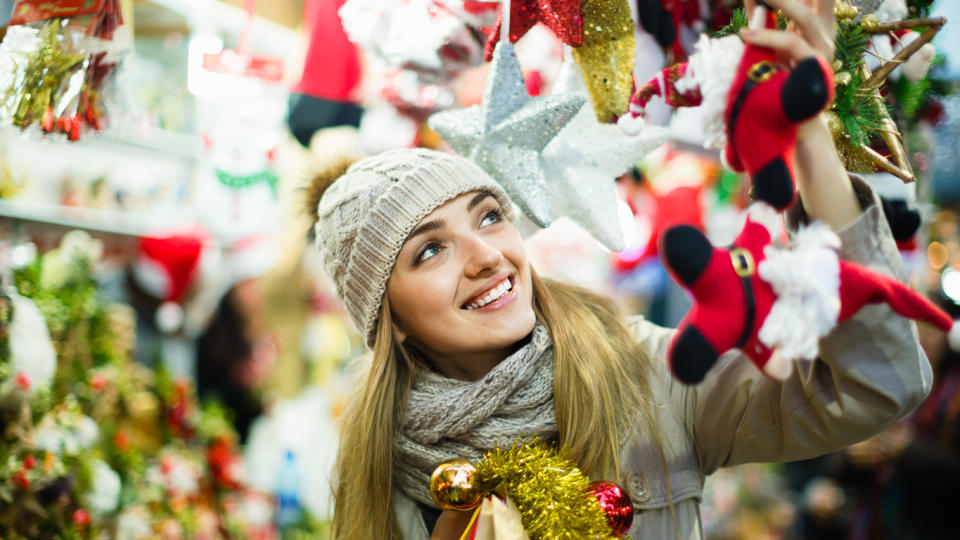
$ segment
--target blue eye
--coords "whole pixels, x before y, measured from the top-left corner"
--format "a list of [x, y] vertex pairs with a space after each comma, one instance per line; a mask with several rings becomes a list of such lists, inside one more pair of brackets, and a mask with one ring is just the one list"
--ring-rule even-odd
[[440, 252], [440, 246], [435, 242], [429, 242], [417, 256], [416, 263], [421, 263], [436, 255]]
[[498, 209], [487, 211], [481, 222], [481, 226], [491, 225], [502, 221], [503, 217], [502, 211]]

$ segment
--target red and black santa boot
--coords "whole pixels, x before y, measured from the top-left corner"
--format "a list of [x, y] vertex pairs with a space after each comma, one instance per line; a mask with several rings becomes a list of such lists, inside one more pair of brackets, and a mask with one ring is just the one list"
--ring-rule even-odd
[[726, 248], [715, 248], [699, 230], [687, 225], [671, 228], [662, 237], [660, 252], [665, 265], [676, 280], [690, 291], [695, 303], [682, 321], [668, 348], [667, 357], [671, 371], [681, 382], [692, 384], [701, 381], [720, 356], [728, 350], [739, 348], [765, 375], [781, 381], [792, 373], [795, 359], [815, 359], [819, 350], [819, 340], [831, 332], [837, 324], [851, 317], [867, 304], [884, 303], [901, 316], [926, 321], [946, 332], [952, 349], [960, 349], [960, 327], [944, 312], [923, 296], [894, 278], [852, 262], [839, 260], [836, 250], [840, 244], [839, 238], [824, 223], [815, 223], [798, 231], [793, 246], [784, 249], [773, 245], [771, 231], [777, 230], [779, 215], [765, 203], [756, 203], [750, 207], [746, 223], [732, 245]]
[[[727, 144], [723, 153], [724, 159], [735, 172], [746, 172], [751, 177], [755, 198], [782, 210], [793, 202], [795, 193], [794, 158], [798, 124], [817, 115], [832, 101], [834, 93], [832, 68], [822, 59], [813, 55], [800, 61], [790, 71], [777, 64], [775, 53], [772, 49], [747, 43], [728, 94], [725, 115], [727, 131]], [[760, 0], [751, 20], [751, 28], [777, 28], [777, 18]]]

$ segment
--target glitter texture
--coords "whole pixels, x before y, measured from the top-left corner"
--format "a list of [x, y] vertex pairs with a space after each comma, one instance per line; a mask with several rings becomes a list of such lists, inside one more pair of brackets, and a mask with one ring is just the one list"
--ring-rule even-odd
[[[584, 32], [582, 8], [583, 0], [511, 0], [510, 5], [510, 30], [509, 34], [511, 43], [515, 43], [534, 25], [538, 22], [542, 22], [566, 44], [572, 47], [578, 47], [582, 45], [584, 38]], [[502, 3], [496, 24], [488, 38], [485, 50], [485, 57], [488, 61], [492, 58], [494, 47], [500, 38], [502, 21]]]
[[632, 91], [632, 78], [634, 51], [634, 41], [633, 24], [627, 0], [585, 0], [583, 6], [584, 28], [584, 42], [582, 46], [573, 50], [573, 57], [583, 69], [597, 119], [601, 122], [613, 122], [627, 110]]
[[[639, 160], [667, 141], [669, 132], [667, 128], [647, 124], [636, 136], [628, 136], [616, 125], [599, 123], [589, 107], [584, 107], [542, 152], [542, 160], [548, 183], [548, 195], [551, 213], [556, 217], [564, 215], [577, 223], [611, 251], [621, 251], [624, 247], [624, 237], [620, 226], [614, 180]], [[557, 91], [586, 93], [582, 76], [574, 63], [568, 60], [563, 67]]]
[[545, 179], [539, 154], [583, 106], [585, 99], [578, 95], [555, 95], [533, 98], [528, 95], [521, 70], [511, 43], [499, 43], [495, 49], [482, 104], [464, 109], [436, 113], [430, 117], [429, 124], [455, 151], [470, 158], [501, 184], [514, 203], [538, 226], [545, 227], [551, 222]]

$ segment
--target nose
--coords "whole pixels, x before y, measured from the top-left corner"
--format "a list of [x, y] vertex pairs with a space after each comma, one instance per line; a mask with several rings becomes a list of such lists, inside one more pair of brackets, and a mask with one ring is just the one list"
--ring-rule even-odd
[[482, 238], [473, 237], [468, 242], [468, 252], [464, 272], [469, 277], [482, 277], [486, 273], [494, 272], [499, 266], [503, 258], [503, 254], [500, 250], [481, 239]]

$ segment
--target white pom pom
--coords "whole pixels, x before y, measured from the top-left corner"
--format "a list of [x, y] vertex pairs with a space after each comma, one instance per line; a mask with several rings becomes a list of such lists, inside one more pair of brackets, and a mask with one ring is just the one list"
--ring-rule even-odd
[[960, 352], [960, 325], [955, 321], [948, 334], [948, 343], [951, 350]]
[[904, 76], [909, 80], [913, 82], [919, 81], [925, 77], [934, 58], [936, 53], [935, 47], [928, 43], [924, 45], [905, 62], [900, 68]]
[[160, 305], [155, 314], [155, 323], [159, 331], [165, 334], [171, 334], [180, 329], [184, 321], [184, 309], [176, 302], [167, 301]]
[[634, 116], [629, 112], [623, 115], [618, 119], [617, 124], [621, 131], [630, 136], [635, 136], [640, 134], [645, 126], [645, 122], [641, 116]]

